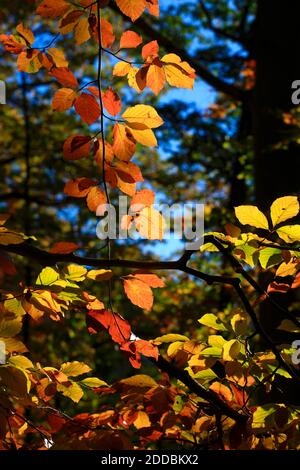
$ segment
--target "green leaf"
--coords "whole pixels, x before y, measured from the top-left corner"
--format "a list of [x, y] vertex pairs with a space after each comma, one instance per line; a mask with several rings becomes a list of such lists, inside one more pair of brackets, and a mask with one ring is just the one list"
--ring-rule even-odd
[[227, 330], [224, 324], [219, 320], [215, 314], [209, 313], [211, 314], [206, 314], [199, 319], [198, 322], [203, 325], [207, 326], [216, 330], [225, 331]]
[[45, 267], [39, 274], [36, 281], [36, 285], [41, 285], [48, 286], [53, 284], [60, 279], [60, 277], [59, 273], [56, 269], [49, 267]]
[[155, 344], [168, 343], [172, 343], [178, 341], [189, 341], [189, 338], [183, 335], [177, 334], [168, 334], [155, 338], [152, 342]]
[[248, 205], [244, 205], [242, 206], [235, 207], [235, 213], [237, 218], [242, 225], [250, 225], [254, 227], [268, 230], [269, 226], [268, 221], [266, 217], [256, 206]]
[[282, 261], [281, 250], [274, 248], [263, 248], [259, 253], [259, 260], [262, 267], [262, 268], [267, 269], [279, 264]]
[[222, 348], [214, 347], [210, 347], [206, 348], [200, 352], [200, 356], [207, 357], [214, 357], [221, 358], [222, 356]]
[[92, 388], [96, 388], [104, 386], [107, 387], [109, 386], [106, 382], [96, 377], [90, 377], [82, 380], [81, 381], [82, 384], [88, 387]]

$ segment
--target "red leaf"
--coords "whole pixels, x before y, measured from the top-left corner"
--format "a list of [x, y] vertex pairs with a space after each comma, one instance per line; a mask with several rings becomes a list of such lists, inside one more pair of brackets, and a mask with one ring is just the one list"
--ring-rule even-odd
[[72, 253], [78, 249], [79, 247], [80, 246], [76, 244], [71, 242], [56, 242], [50, 250], [51, 253], [60, 254], [67, 254]]
[[61, 68], [56, 68], [52, 69], [49, 73], [49, 75], [55, 77], [58, 81], [61, 84], [66, 87], [68, 87], [75, 88], [79, 86], [78, 82], [76, 78], [72, 72], [70, 70], [66, 68], [60, 67]]
[[138, 340], [134, 341], [130, 341], [124, 344], [119, 348], [128, 356], [129, 360], [133, 367], [137, 368], [141, 368], [141, 355], [148, 357], [152, 357], [156, 360], [158, 360], [158, 348], [152, 344], [148, 341], [138, 339]]
[[110, 115], [115, 116], [120, 113], [121, 107], [121, 101], [117, 93], [110, 87], [103, 95], [103, 105]]
[[128, 322], [117, 313], [104, 309], [102, 310], [91, 310], [87, 313], [86, 317], [87, 327], [90, 334], [95, 334], [103, 330], [103, 328], [107, 330], [110, 335], [115, 342], [121, 345], [128, 341], [131, 335], [131, 328]]
[[75, 109], [77, 113], [81, 118], [85, 122], [89, 125], [93, 124], [99, 118], [101, 114], [101, 110], [100, 106], [95, 97], [87, 93], [83, 92], [76, 100], [74, 104]]

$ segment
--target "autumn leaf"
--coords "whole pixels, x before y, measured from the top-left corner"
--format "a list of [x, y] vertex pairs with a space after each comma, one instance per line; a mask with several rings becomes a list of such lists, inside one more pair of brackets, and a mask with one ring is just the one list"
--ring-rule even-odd
[[50, 56], [54, 63], [57, 68], [61, 67], [65, 68], [68, 67], [68, 62], [65, 58], [63, 51], [59, 49], [55, 48], [48, 48], [47, 52]]
[[285, 196], [287, 197], [282, 197], [275, 200], [271, 206], [271, 219], [274, 227], [283, 222], [298, 215], [300, 207], [297, 196]]
[[104, 107], [108, 113], [112, 116], [115, 116], [120, 113], [121, 109], [121, 101], [117, 93], [116, 93], [111, 87], [107, 89], [102, 98]]
[[113, 134], [113, 151], [117, 158], [123, 161], [128, 162], [134, 154], [136, 149], [136, 144], [129, 129], [123, 124], [118, 123], [114, 125]]
[[74, 29], [74, 33], [75, 41], [77, 45], [80, 45], [84, 43], [89, 40], [91, 36], [90, 31], [89, 21], [88, 18], [84, 17], [79, 20]]
[[136, 368], [141, 368], [141, 356], [151, 357], [158, 361], [158, 348], [150, 342], [143, 340], [138, 339], [136, 340], [127, 342], [121, 345], [120, 349], [126, 354], [132, 366]]
[[101, 114], [101, 109], [99, 104], [95, 97], [88, 93], [84, 92], [75, 100], [74, 107], [77, 113], [81, 118], [84, 122], [90, 125], [97, 121]]
[[16, 30], [21, 37], [25, 39], [26, 42], [30, 45], [34, 42], [35, 38], [33, 32], [28, 28], [24, 27], [23, 22], [16, 27]]
[[77, 361], [72, 361], [74, 362], [67, 362], [62, 364], [60, 368], [60, 371], [64, 373], [67, 377], [75, 377], [81, 375], [82, 375], [91, 371], [91, 368], [87, 365], [81, 362]]
[[131, 333], [131, 329], [129, 323], [125, 320], [117, 313], [109, 310], [104, 309], [102, 310], [91, 310], [87, 313], [86, 317], [87, 327], [90, 334], [96, 334], [104, 329], [108, 330], [108, 332], [114, 341], [121, 345], [126, 342], [130, 339]]
[[102, 205], [107, 203], [107, 201], [105, 193], [102, 189], [97, 186], [93, 186], [89, 191], [87, 195], [87, 205], [89, 209], [93, 212], [96, 212], [97, 208]]
[[268, 221], [266, 217], [256, 206], [248, 205], [235, 207], [235, 214], [237, 218], [242, 225], [250, 225], [254, 227], [268, 230], [269, 226]]
[[300, 225], [288, 225], [280, 228], [276, 230], [277, 233], [282, 240], [283, 240], [287, 243], [293, 243], [297, 241], [300, 242]]
[[37, 14], [47, 18], [55, 18], [63, 15], [69, 10], [70, 6], [66, 1], [62, 0], [43, 0], [36, 10]]
[[67, 88], [60, 88], [55, 94], [52, 101], [52, 107], [53, 111], [57, 111], [60, 112], [65, 111], [71, 108], [73, 105], [76, 99], [77, 94], [76, 93], [73, 89]]
[[159, 46], [157, 41], [155, 40], [152, 41], [143, 46], [142, 51], [142, 56], [144, 60], [147, 60], [148, 58], [152, 59], [157, 57], [159, 52]]
[[68, 69], [64, 67], [60, 67], [58, 68], [56, 67], [49, 71], [49, 75], [55, 77], [58, 82], [65, 87], [70, 88], [68, 87], [75, 88], [79, 86], [79, 85], [77, 80], [73, 73]]
[[149, 207], [154, 204], [155, 197], [155, 193], [153, 191], [145, 189], [146, 190], [141, 190], [136, 193], [131, 200], [130, 205], [130, 209], [132, 212], [136, 212], [141, 211], [144, 207]]
[[38, 72], [41, 68], [42, 64], [40, 60], [40, 51], [35, 49], [28, 49], [30, 50], [22, 51], [19, 55], [17, 61], [17, 66], [19, 71], [30, 73], [34, 73]]
[[87, 279], [90, 279], [96, 281], [106, 281], [110, 279], [113, 275], [112, 271], [111, 270], [101, 269], [99, 270], [92, 270], [88, 271], [87, 275]]
[[79, 245], [71, 242], [56, 242], [52, 247], [50, 250], [51, 253], [63, 254], [67, 254], [72, 253], [78, 249], [79, 249]]
[[79, 178], [71, 180], [65, 184], [64, 191], [65, 194], [74, 197], [80, 198], [85, 197], [87, 196], [89, 192], [91, 187], [98, 185], [97, 181], [82, 177], [83, 178]]
[[131, 68], [131, 65], [127, 63], [121, 61], [121, 62], [116, 63], [113, 70], [113, 75], [116, 76], [126, 76], [129, 72]]
[[182, 61], [180, 57], [175, 54], [168, 54], [162, 57], [161, 61], [164, 65], [164, 70], [167, 82], [172, 86], [191, 89], [194, 85], [195, 76], [195, 70], [186, 62]]
[[122, 35], [120, 41], [120, 49], [125, 48], [135, 48], [139, 46], [143, 41], [142, 37], [138, 34], [133, 31], [128, 30], [130, 31], [125, 31]]
[[63, 148], [63, 152], [65, 160], [78, 160], [82, 158], [87, 157], [91, 153], [93, 146], [93, 142], [91, 142], [91, 138], [88, 136], [83, 136], [77, 135], [68, 137], [64, 143]]
[[148, 68], [146, 78], [146, 84], [157, 96], [162, 89], [163, 89], [166, 78], [166, 75], [163, 66], [162, 62], [158, 59], [156, 57]]
[[160, 127], [163, 123], [163, 121], [154, 108], [148, 105], [140, 104], [129, 108], [123, 113], [122, 118], [128, 122], [128, 126], [133, 129], [142, 130], [155, 128]]
[[116, 2], [121, 11], [127, 16], [130, 17], [133, 22], [141, 16], [145, 8], [145, 0], [116, 0]]
[[136, 227], [142, 237], [146, 238], [150, 240], [162, 240], [165, 228], [165, 222], [162, 215], [155, 209], [151, 206], [152, 207], [147, 207], [140, 211], [138, 215], [135, 220]]
[[153, 297], [152, 288], [160, 288], [165, 286], [164, 281], [154, 274], [150, 272], [144, 271], [136, 271], [136, 272], [128, 276], [123, 280], [123, 284], [126, 295], [130, 299], [132, 303], [146, 310], [151, 310], [153, 303]]

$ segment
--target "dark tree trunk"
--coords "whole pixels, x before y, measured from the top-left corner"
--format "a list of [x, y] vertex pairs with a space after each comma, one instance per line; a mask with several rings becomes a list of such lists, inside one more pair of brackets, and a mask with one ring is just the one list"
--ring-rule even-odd
[[292, 82], [300, 78], [300, 36], [299, 32], [300, 2], [288, 2], [284, 0], [258, 0], [257, 21], [256, 19], [254, 46], [257, 64], [257, 83], [254, 91], [253, 110], [253, 128], [255, 147], [255, 188], [256, 202], [265, 209], [278, 196], [298, 193], [300, 188], [299, 170], [300, 166], [300, 149], [297, 143], [289, 141], [292, 131], [297, 135], [299, 129], [284, 124], [282, 114], [291, 110], [294, 106], [291, 99], [292, 93]]

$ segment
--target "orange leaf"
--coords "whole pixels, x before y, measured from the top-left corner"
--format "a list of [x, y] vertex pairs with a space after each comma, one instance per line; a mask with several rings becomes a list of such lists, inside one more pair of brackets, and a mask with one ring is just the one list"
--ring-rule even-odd
[[120, 49], [123, 48], [135, 48], [139, 46], [143, 41], [142, 37], [138, 34], [133, 31], [130, 31], [130, 30], [123, 33], [120, 42]]
[[61, 112], [70, 109], [73, 105], [73, 104], [76, 99], [76, 92], [73, 90], [69, 88], [60, 88], [55, 94], [53, 98], [52, 104], [52, 108], [54, 112], [55, 111]]
[[149, 342], [144, 340], [139, 340], [134, 341], [130, 341], [121, 345], [120, 349], [128, 356], [129, 360], [133, 367], [137, 368], [141, 368], [141, 354], [148, 357], [152, 357], [158, 360], [158, 348]]
[[49, 75], [55, 77], [58, 81], [61, 84], [66, 87], [68, 87], [75, 88], [79, 86], [77, 79], [71, 71], [64, 67], [60, 67], [58, 68], [56, 67], [49, 71]]
[[164, 85], [166, 79], [164, 70], [162, 66], [162, 62], [158, 59], [160, 58], [155, 58], [154, 60], [149, 67], [147, 72], [146, 81], [147, 86], [157, 95], [162, 89]]
[[155, 198], [155, 194], [152, 190], [144, 189], [146, 190], [141, 190], [136, 193], [132, 199], [130, 205], [131, 210], [135, 212], [137, 212], [146, 207], [153, 205]]
[[34, 49], [29, 49], [21, 52], [18, 57], [17, 62], [17, 66], [19, 71], [21, 71], [29, 73], [35, 73], [39, 71], [42, 66], [42, 64], [40, 60], [40, 53], [38, 50]]
[[87, 198], [87, 205], [89, 209], [93, 212], [97, 212], [96, 211], [98, 207], [99, 206], [103, 204], [106, 204], [106, 196], [103, 190], [97, 186], [93, 186], [88, 193]]
[[123, 344], [129, 340], [131, 336], [131, 329], [129, 323], [117, 313], [104, 309], [102, 310], [91, 310], [87, 313], [86, 318], [87, 327], [90, 334], [95, 334], [101, 331], [105, 328], [109, 333], [114, 341], [119, 344]]
[[40, 15], [44, 17], [53, 18], [64, 15], [68, 10], [71, 6], [71, 5], [67, 3], [63, 0], [43, 0], [41, 4], [37, 7], [36, 12]]
[[117, 93], [110, 87], [109, 87], [107, 91], [103, 94], [103, 104], [105, 108], [111, 116], [115, 116], [120, 113], [121, 107], [121, 101]]
[[55, 48], [49, 48], [48, 51], [47, 51], [56, 67], [68, 67], [68, 62], [65, 58], [63, 51], [59, 49]]
[[64, 158], [67, 160], [78, 160], [89, 155], [91, 153], [93, 144], [90, 137], [86, 136], [77, 135], [68, 137], [64, 143], [63, 148]]
[[30, 29], [23, 27], [25, 26], [21, 23], [16, 27], [16, 31], [17, 31], [19, 35], [25, 39], [27, 43], [32, 44], [34, 41], [34, 35]]
[[76, 244], [71, 242], [58, 242], [54, 244], [50, 250], [50, 253], [61, 254], [67, 254], [72, 253], [78, 249], [79, 247], [80, 246]]
[[161, 288], [165, 286], [165, 284], [163, 280], [156, 275], [150, 272], [144, 271], [136, 271], [132, 276], [136, 277], [135, 278], [140, 280], [147, 284], [149, 287], [154, 288]]
[[77, 113], [85, 123], [89, 125], [93, 124], [101, 115], [101, 110], [100, 106], [95, 97], [87, 93], [83, 92], [76, 100], [74, 106]]
[[159, 48], [158, 42], [155, 40], [146, 44], [142, 49], [142, 56], [144, 60], [146, 60], [150, 57], [151, 58], [155, 58], [158, 56]]
[[232, 400], [232, 393], [230, 389], [226, 386], [218, 382], [215, 382], [211, 385], [210, 385], [209, 389], [212, 390], [219, 395], [224, 399], [229, 402], [233, 401]]
[[114, 127], [113, 134], [113, 150], [118, 159], [123, 161], [128, 162], [134, 154], [136, 149], [136, 145], [134, 140], [131, 134], [127, 129], [125, 125], [117, 123]]
[[151, 289], [149, 286], [139, 279], [134, 278], [130, 277], [131, 278], [125, 278], [123, 282], [125, 292], [127, 296], [133, 304], [138, 306], [143, 309], [147, 310], [151, 310], [153, 303], [153, 294]]
[[[104, 19], [101, 19], [101, 35], [102, 47], [106, 48], [110, 48], [113, 43], [115, 39], [115, 37], [113, 31], [113, 27], [111, 23]], [[92, 30], [96, 41], [97, 43], [99, 39], [98, 29], [98, 25], [96, 21], [96, 24], [92, 26]]]
[[155, 17], [159, 16], [159, 0], [146, 0], [146, 7], [152, 15], [157, 16]]
[[133, 22], [141, 16], [145, 8], [145, 0], [116, 0], [116, 2], [121, 11], [127, 16], [130, 17]]
[[[26, 46], [25, 41], [22, 40], [22, 38], [17, 37], [13, 35], [9, 35], [1, 34], [0, 36], [0, 40], [4, 46], [5, 50], [11, 53], [18, 54], [23, 51], [23, 50]], [[130, 66], [128, 63], [129, 67], [130, 69]]]
[[89, 27], [89, 23], [88, 18], [84, 17], [79, 20], [75, 27], [74, 32], [75, 41], [77, 45], [81, 45], [85, 42], [91, 37]]
[[64, 190], [64, 194], [74, 197], [81, 198], [86, 196], [89, 192], [91, 187], [98, 185], [97, 181], [82, 177], [83, 178], [79, 178], [68, 181], [65, 185]]

